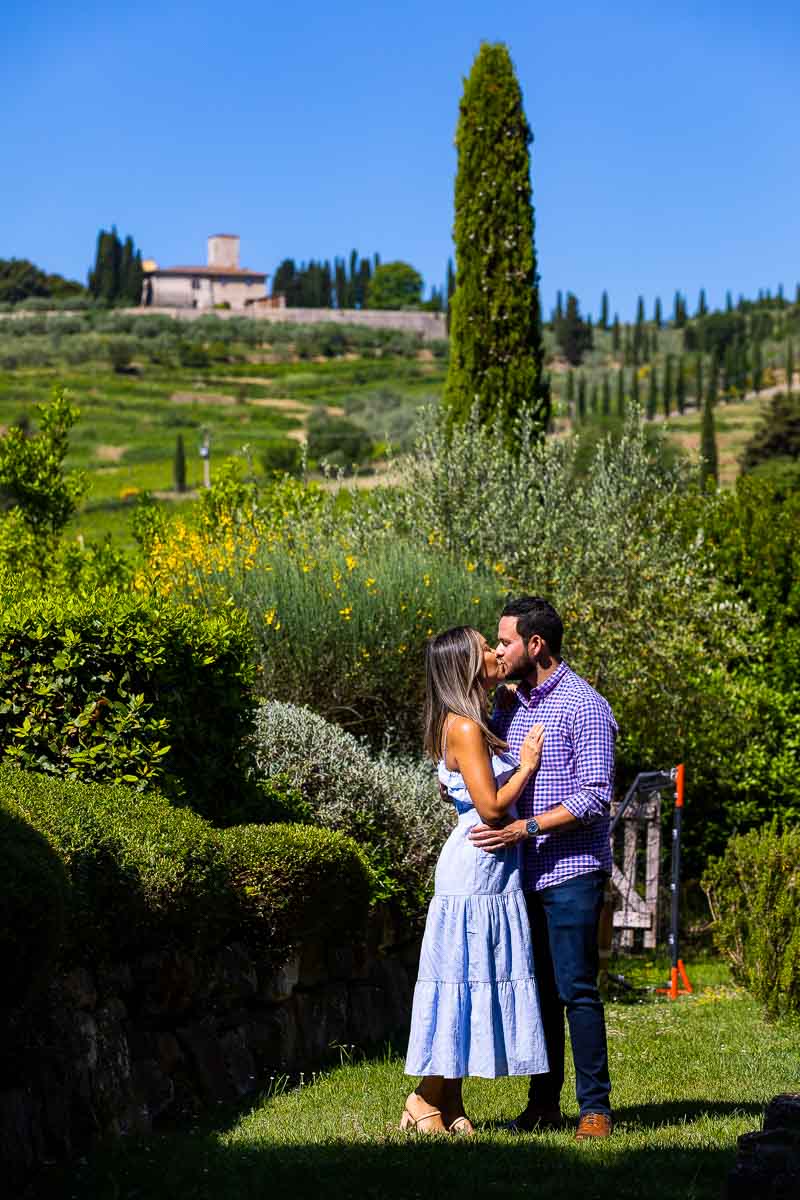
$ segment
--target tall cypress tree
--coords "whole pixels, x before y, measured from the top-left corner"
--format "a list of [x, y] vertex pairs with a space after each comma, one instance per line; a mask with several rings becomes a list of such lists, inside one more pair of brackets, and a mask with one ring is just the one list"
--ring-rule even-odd
[[654, 366], [650, 372], [649, 384], [646, 408], [646, 415], [648, 420], [652, 420], [656, 415], [658, 400], [658, 385], [657, 372]]
[[621, 347], [621, 342], [620, 325], [618, 316], [615, 312], [612, 328], [612, 351], [614, 355], [618, 355]]
[[578, 421], [583, 422], [586, 418], [586, 377], [582, 374], [578, 378], [577, 395], [577, 415]]
[[678, 411], [681, 415], [685, 410], [686, 406], [686, 387], [685, 368], [683, 356], [681, 355], [678, 360], [677, 374], [675, 391], [676, 405]]
[[184, 493], [186, 490], [186, 461], [183, 435], [179, 432], [176, 437], [176, 444], [174, 460], [174, 488], [177, 493]]
[[617, 370], [617, 414], [621, 419], [625, 414], [625, 388], [624, 369]]
[[676, 328], [680, 328], [682, 324], [681, 318], [682, 304], [682, 299], [681, 294], [677, 289], [674, 296], [673, 313], [673, 323]]
[[609, 319], [609, 306], [608, 293], [604, 289], [601, 299], [600, 314], [599, 325], [604, 330], [608, 329]]
[[761, 345], [760, 341], [756, 340], [753, 345], [752, 358], [752, 387], [754, 392], [758, 393], [762, 390], [763, 384], [763, 359]]
[[726, 399], [730, 399], [735, 386], [737, 371], [737, 347], [735, 343], [729, 343], [726, 347], [724, 352], [723, 385], [723, 394]]
[[790, 339], [787, 344], [786, 361], [786, 385], [788, 393], [792, 391], [794, 380], [794, 368], [793, 345]]
[[733, 300], [731, 291], [727, 289], [726, 294], [726, 312], [733, 312]]
[[703, 364], [702, 355], [697, 355], [695, 370], [695, 402], [698, 409], [702, 406], [703, 400]]
[[662, 392], [663, 411], [666, 418], [669, 418], [671, 412], [673, 393], [673, 369], [672, 356], [667, 354], [665, 365]]
[[555, 313], [555, 322], [560, 322], [564, 317], [564, 308], [562, 291], [558, 289], [557, 294]]
[[707, 306], [705, 289], [701, 287], [699, 295], [696, 317], [703, 317], [707, 312]]
[[738, 343], [737, 366], [737, 376], [736, 383], [739, 394], [743, 396], [746, 394], [748, 386], [748, 358], [747, 345], [744, 339], [740, 339]]
[[654, 308], [654, 322], [656, 329], [660, 329], [663, 325], [662, 310], [660, 297], [656, 297]]
[[700, 457], [700, 476], [702, 484], [707, 487], [712, 481], [714, 485], [718, 485], [718, 457], [714, 413], [714, 405], [708, 394], [703, 404], [702, 415]]
[[607, 372], [603, 376], [602, 391], [602, 413], [604, 417], [610, 416], [611, 410], [611, 385], [609, 373]]
[[645, 320], [645, 309], [644, 298], [640, 295], [637, 302], [636, 325], [642, 325]]
[[523, 109], [521, 92], [506, 46], [483, 43], [465, 83], [456, 138], [458, 169], [455, 187], [456, 290], [452, 303], [450, 360], [444, 398], [450, 421], [465, 423], [475, 403], [482, 421], [515, 417], [525, 409], [543, 433], [550, 422], [549, 382], [545, 373], [531, 194], [529, 145], [533, 138]]
[[713, 407], [715, 407], [718, 399], [719, 391], [719, 384], [720, 364], [718, 352], [712, 353], [706, 395]]
[[134, 261], [134, 250], [132, 237], [128, 236], [120, 248], [119, 266], [118, 293], [120, 298], [129, 299], [129, 292]]
[[347, 308], [349, 301], [349, 288], [347, 276], [347, 267], [344, 259], [336, 257], [334, 267], [334, 283], [337, 308]]
[[574, 371], [568, 370], [566, 380], [566, 402], [567, 414], [572, 421], [575, 417], [575, 398]]

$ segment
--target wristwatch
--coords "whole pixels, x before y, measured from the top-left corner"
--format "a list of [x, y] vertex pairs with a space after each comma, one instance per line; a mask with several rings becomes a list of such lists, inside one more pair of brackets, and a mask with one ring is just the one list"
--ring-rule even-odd
[[526, 823], [526, 831], [528, 836], [532, 837], [537, 835], [541, 832], [539, 824], [535, 818], [531, 818]]

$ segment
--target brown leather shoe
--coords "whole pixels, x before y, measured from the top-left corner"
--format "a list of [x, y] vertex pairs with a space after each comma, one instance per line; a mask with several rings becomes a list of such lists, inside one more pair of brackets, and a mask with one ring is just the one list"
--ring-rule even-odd
[[529, 1104], [518, 1117], [507, 1123], [504, 1128], [510, 1132], [517, 1133], [523, 1133], [537, 1131], [557, 1130], [563, 1128], [563, 1119], [560, 1107], [556, 1106], [533, 1105]]
[[602, 1113], [590, 1113], [583, 1114], [580, 1118], [575, 1137], [576, 1142], [593, 1138], [602, 1138], [610, 1136], [612, 1132], [612, 1121], [609, 1115]]

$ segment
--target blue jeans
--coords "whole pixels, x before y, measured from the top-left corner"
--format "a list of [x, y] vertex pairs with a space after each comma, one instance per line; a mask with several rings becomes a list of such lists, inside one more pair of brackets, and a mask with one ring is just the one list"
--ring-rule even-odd
[[598, 931], [606, 874], [600, 871], [592, 871], [544, 889], [526, 894], [531, 929], [535, 971], [550, 1070], [547, 1074], [531, 1076], [528, 1101], [531, 1105], [558, 1106], [564, 1079], [565, 1034], [564, 1017], [566, 1011], [576, 1075], [576, 1093], [581, 1115], [590, 1112], [610, 1114], [610, 1086], [604, 1012], [597, 985], [598, 964]]

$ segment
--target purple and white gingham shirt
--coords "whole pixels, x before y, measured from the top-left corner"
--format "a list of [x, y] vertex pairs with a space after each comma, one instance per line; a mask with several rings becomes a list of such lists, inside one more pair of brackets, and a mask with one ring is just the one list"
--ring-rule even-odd
[[495, 709], [492, 723], [496, 733], [507, 741], [512, 752], [517, 756], [526, 735], [536, 723], [545, 726], [541, 765], [516, 804], [520, 818], [536, 817], [561, 803], [581, 822], [580, 826], [528, 838], [523, 846], [523, 882], [526, 891], [540, 890], [593, 870], [611, 871], [612, 864], [609, 837], [609, 818], [613, 787], [615, 739], [618, 727], [608, 702], [562, 661], [555, 672], [534, 690], [523, 682], [517, 687], [514, 704], [507, 710]]

